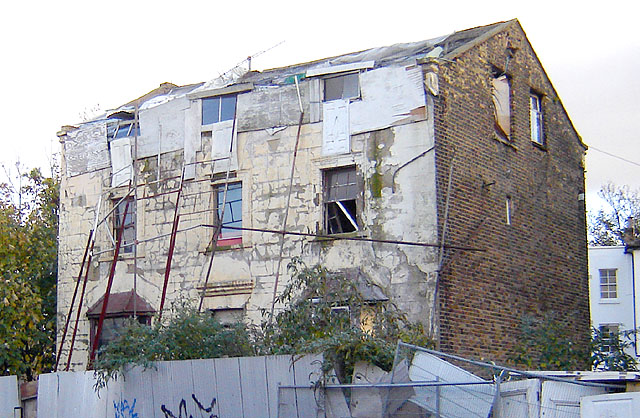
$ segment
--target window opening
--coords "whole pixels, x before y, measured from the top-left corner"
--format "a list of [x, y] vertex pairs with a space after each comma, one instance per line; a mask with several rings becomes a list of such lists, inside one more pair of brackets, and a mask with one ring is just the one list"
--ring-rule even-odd
[[324, 180], [325, 206], [324, 210], [326, 231], [330, 234], [358, 231], [359, 227], [357, 219], [357, 204], [358, 190], [356, 172], [355, 166], [346, 168], [333, 169], [324, 171]]
[[359, 85], [359, 73], [353, 73], [324, 79], [324, 101], [329, 101], [343, 99], [357, 98], [360, 96]]
[[544, 144], [543, 117], [541, 103], [542, 102], [541, 98], [538, 94], [532, 93], [530, 95], [530, 114], [531, 136], [531, 140], [536, 143], [542, 145]]
[[612, 352], [616, 347], [615, 341], [618, 337], [619, 331], [619, 325], [601, 325], [599, 328], [601, 336], [602, 342], [602, 351], [607, 352]]
[[219, 308], [217, 309], [212, 309], [211, 313], [214, 319], [222, 325], [226, 327], [227, 326], [231, 326], [234, 324], [241, 323], [244, 316], [244, 308]]
[[511, 225], [511, 220], [512, 208], [511, 197], [507, 195], [505, 203], [506, 209], [506, 223], [507, 225]]
[[[156, 311], [145, 300], [132, 291], [117, 293], [110, 294], [109, 301], [105, 314], [101, 332], [97, 347], [97, 353], [99, 356], [99, 349], [104, 346], [117, 339], [134, 316], [134, 297], [135, 301], [136, 321], [142, 325], [151, 326], [151, 319]], [[87, 316], [90, 322], [90, 337], [91, 347], [94, 344], [98, 325], [104, 299], [104, 295], [91, 307], [87, 311]]]
[[[118, 230], [124, 222], [124, 226], [121, 244], [121, 251], [124, 253], [133, 253], [133, 249], [136, 231], [135, 220], [135, 215], [136, 211], [134, 198], [132, 196], [122, 199], [118, 204], [118, 200], [114, 201], [114, 205], [116, 205], [114, 213], [114, 222], [115, 236], [117, 236]], [[125, 208], [128, 202], [129, 204], [126, 215], [123, 220]]]
[[[241, 242], [242, 232], [241, 230], [225, 228], [226, 227], [242, 227], [242, 182], [228, 184], [226, 199], [226, 204], [224, 208], [224, 217], [220, 223], [222, 212], [223, 204], [225, 200], [224, 194], [225, 190], [225, 185], [216, 186], [216, 192], [215, 194], [217, 211], [216, 212], [216, 224], [221, 223], [222, 227], [219, 234], [218, 245], [223, 240], [226, 245]], [[236, 241], [235, 242], [227, 241], [228, 240]]]
[[617, 298], [617, 269], [599, 269], [600, 279], [600, 294], [602, 299], [612, 299]]
[[493, 79], [492, 84], [492, 96], [494, 107], [495, 126], [498, 133], [503, 139], [510, 140], [510, 86], [508, 77], [505, 75], [501, 75]]
[[113, 124], [108, 127], [107, 132], [107, 137], [110, 139], [116, 139], [130, 137], [134, 136], [139, 135], [139, 128], [134, 121], [127, 121], [125, 122], [121, 122], [117, 124]]
[[206, 125], [234, 119], [236, 110], [236, 103], [237, 95], [227, 95], [225, 96], [219, 96], [202, 99], [202, 125]]

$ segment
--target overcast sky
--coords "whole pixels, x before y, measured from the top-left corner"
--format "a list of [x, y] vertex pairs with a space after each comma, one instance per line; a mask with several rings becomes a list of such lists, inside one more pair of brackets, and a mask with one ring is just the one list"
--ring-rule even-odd
[[82, 113], [98, 106], [104, 110], [116, 107], [149, 91], [166, 81], [181, 85], [210, 80], [234, 66], [248, 56], [283, 43], [253, 59], [253, 69], [261, 70], [394, 43], [424, 40], [472, 27], [518, 18], [585, 143], [592, 147], [587, 156], [588, 202], [593, 202], [595, 193], [606, 180], [640, 189], [640, 38], [637, 34], [637, 1], [611, 1], [607, 2], [569, 1], [484, 2], [480, 1], [439, 2], [398, 0], [381, 2], [370, 1], [327, 0], [320, 2], [249, 1], [235, 2], [193, 1], [115, 1], [105, 2], [60, 0], [56, 1], [5, 2], [0, 7], [0, 79], [3, 85], [0, 106], [0, 162], [12, 168], [17, 160], [27, 167], [48, 167], [51, 154], [60, 152], [56, 134], [61, 125], [78, 123]]

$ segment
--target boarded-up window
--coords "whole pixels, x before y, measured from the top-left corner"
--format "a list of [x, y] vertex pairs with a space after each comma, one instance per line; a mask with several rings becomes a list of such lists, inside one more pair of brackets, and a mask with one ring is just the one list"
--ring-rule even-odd
[[360, 96], [359, 83], [359, 73], [348, 74], [324, 79], [324, 101], [330, 101], [335, 100], [357, 98]]
[[510, 88], [509, 81], [506, 75], [502, 75], [493, 79], [492, 86], [492, 95], [494, 107], [495, 125], [499, 135], [504, 139], [510, 139]]
[[349, 104], [348, 100], [337, 100], [335, 101], [323, 103], [323, 140], [322, 155], [342, 154], [350, 152], [349, 115]]
[[359, 192], [355, 167], [347, 167], [324, 171], [324, 204], [325, 226], [327, 233], [332, 234], [357, 231], [359, 227], [357, 219], [357, 199]]
[[543, 116], [542, 109], [541, 105], [542, 101], [540, 96], [534, 93], [531, 93], [530, 98], [530, 113], [531, 135], [531, 140], [536, 143], [542, 145], [544, 144], [543, 127]]

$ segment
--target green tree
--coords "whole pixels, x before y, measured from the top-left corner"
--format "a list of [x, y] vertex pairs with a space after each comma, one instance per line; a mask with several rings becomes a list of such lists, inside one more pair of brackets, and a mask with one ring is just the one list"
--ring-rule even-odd
[[594, 328], [592, 330], [592, 349], [591, 362], [595, 370], [620, 371], [638, 371], [638, 364], [634, 356], [629, 354], [624, 350], [633, 347], [633, 338], [637, 332], [636, 330], [628, 330], [612, 332], [609, 330]]
[[612, 182], [604, 185], [598, 193], [600, 197], [607, 205], [589, 216], [589, 239], [590, 245], [599, 246], [624, 245], [624, 236], [627, 225], [627, 221], [630, 217], [634, 219], [635, 228], [636, 232], [640, 226], [640, 191], [636, 190], [632, 190], [627, 186], [616, 186]]
[[19, 188], [7, 183], [0, 184], [0, 342], [0, 375], [15, 374], [27, 379], [34, 379], [38, 374], [52, 370], [54, 357], [56, 301], [58, 210], [59, 206], [59, 183], [57, 174], [46, 178], [37, 168], [19, 177]]
[[[426, 347], [434, 347], [433, 341], [426, 336], [421, 325], [411, 322], [390, 302], [371, 304], [364, 300], [357, 284], [325, 269], [319, 265], [308, 267], [297, 257], [288, 266], [292, 278], [276, 301], [285, 306], [272, 320], [263, 322], [259, 339], [265, 354], [290, 354], [323, 353], [325, 361], [324, 367], [326, 371], [334, 369], [340, 381], [349, 383], [355, 362], [361, 360], [370, 362], [387, 371], [391, 369], [398, 340]], [[371, 287], [373, 283], [366, 283], [364, 287]]]
[[208, 312], [200, 312], [188, 303], [181, 302], [173, 305], [171, 318], [164, 324], [155, 323], [152, 327], [131, 320], [122, 331], [120, 337], [100, 349], [95, 363], [96, 389], [104, 388], [110, 379], [115, 378], [128, 367], [136, 365], [146, 368], [152, 367], [152, 362], [159, 361], [246, 356], [256, 355], [247, 326], [242, 323], [222, 325]]
[[542, 317], [527, 315], [522, 316], [520, 325], [521, 337], [515, 351], [513, 359], [517, 365], [525, 366], [529, 369], [536, 368], [543, 370], [584, 370], [589, 368], [590, 347], [576, 344], [568, 337], [566, 331], [570, 324], [569, 320], [561, 320], [555, 312], [550, 312]]

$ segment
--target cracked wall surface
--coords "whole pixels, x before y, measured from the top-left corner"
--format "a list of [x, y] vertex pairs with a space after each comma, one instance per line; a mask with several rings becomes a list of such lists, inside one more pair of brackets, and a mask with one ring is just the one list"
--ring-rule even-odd
[[[360, 230], [347, 235], [375, 239], [433, 243], [437, 240], [434, 154], [423, 152], [433, 146], [433, 103], [422, 87], [421, 66], [403, 66], [370, 70], [362, 82], [362, 97], [352, 103], [348, 152], [328, 155], [323, 150], [323, 121], [321, 115], [311, 116], [314, 101], [321, 101], [318, 79], [301, 80], [299, 87], [304, 113], [300, 133], [286, 231], [324, 235], [323, 170], [354, 165], [359, 180], [358, 215]], [[159, 309], [171, 231], [182, 168], [194, 159], [174, 145], [195, 132], [195, 159], [194, 178], [184, 180], [178, 209], [180, 223], [169, 278], [165, 306], [182, 299], [199, 301], [210, 260], [215, 209], [214, 188], [225, 185], [227, 160], [208, 162], [215, 158], [214, 136], [197, 118], [181, 115], [182, 109], [198, 106], [198, 99], [179, 99], [141, 112], [141, 143], [136, 164], [136, 207], [137, 259], [130, 253], [121, 253], [115, 271], [112, 294], [133, 289], [155, 309]], [[258, 87], [238, 95], [230, 183], [242, 182], [242, 227], [282, 230], [300, 114], [296, 85], [281, 86]], [[81, 128], [62, 137], [66, 170], [61, 189], [59, 310], [61, 323], [67, 314], [88, 233], [96, 218], [105, 219], [96, 230], [95, 256], [91, 264], [83, 312], [102, 298], [113, 259], [113, 215], [108, 215], [115, 201], [126, 194], [128, 187], [111, 187], [112, 168], [109, 164], [105, 124], [97, 124], [103, 128]], [[292, 257], [300, 257], [309, 265], [320, 264], [331, 270], [356, 267], [382, 288], [412, 320], [429, 323], [437, 264], [436, 249], [376, 242], [330, 241], [309, 237], [287, 235], [283, 247], [279, 289], [283, 289], [289, 277], [286, 268]], [[204, 300], [204, 309], [243, 309], [249, 322], [262, 321], [261, 310], [270, 307], [280, 248], [280, 234], [244, 230], [241, 243], [220, 244], [216, 250]], [[82, 314], [71, 367], [80, 369], [86, 365], [90, 341], [89, 320]], [[101, 152], [94, 163], [76, 155], [90, 146]], [[377, 107], [383, 117], [375, 118], [359, 109]], [[152, 134], [163, 137], [162, 145], [153, 145]], [[160, 132], [165, 125], [173, 129], [168, 135]], [[66, 358], [69, 345], [66, 341], [62, 356]], [[90, 141], [99, 141], [99, 149]], [[408, 93], [407, 104], [401, 100]]]

